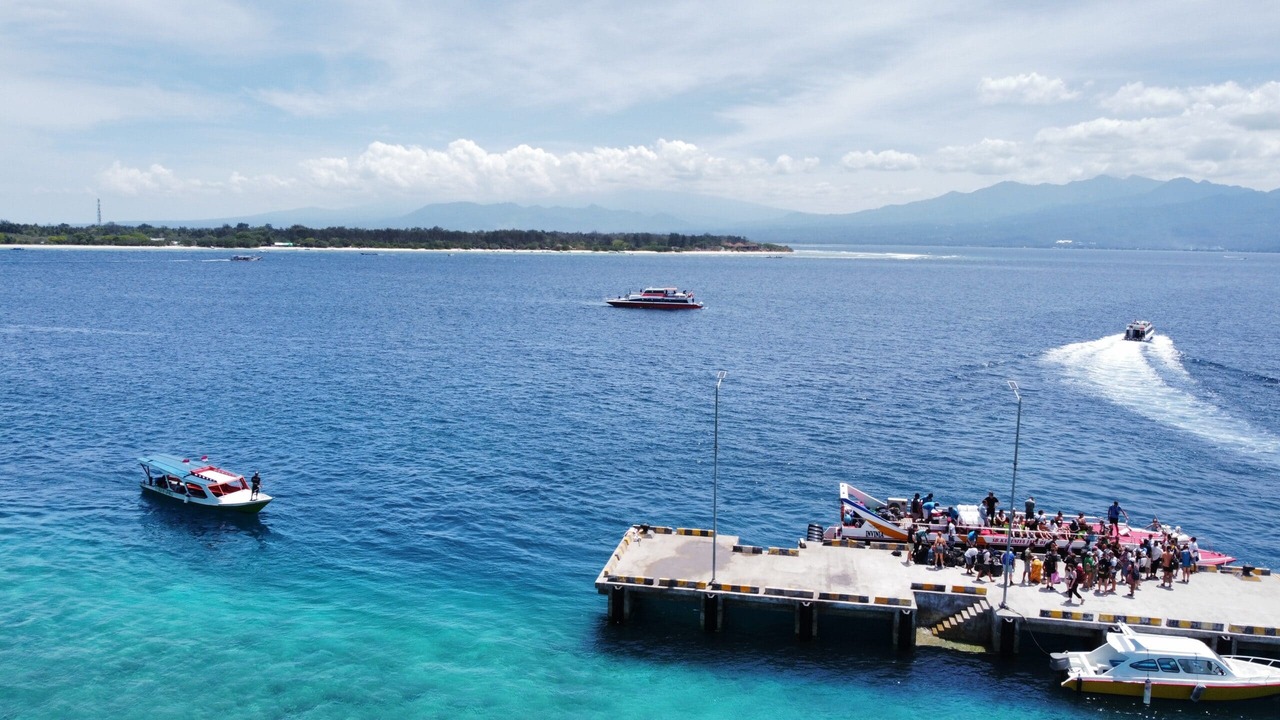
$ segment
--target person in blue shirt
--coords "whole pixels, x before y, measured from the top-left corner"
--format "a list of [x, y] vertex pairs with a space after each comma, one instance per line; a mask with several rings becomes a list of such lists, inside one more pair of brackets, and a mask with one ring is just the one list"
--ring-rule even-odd
[[1124, 515], [1126, 522], [1130, 521], [1127, 514], [1120, 506], [1117, 499], [1108, 510], [1108, 519], [1114, 535], [1119, 538], [1119, 529], [1118, 527], [1120, 515]]

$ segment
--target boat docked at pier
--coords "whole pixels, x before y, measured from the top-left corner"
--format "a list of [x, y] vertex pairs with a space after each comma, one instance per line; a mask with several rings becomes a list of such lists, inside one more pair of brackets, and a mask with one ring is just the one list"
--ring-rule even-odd
[[1143, 342], [1152, 340], [1156, 332], [1154, 326], [1150, 321], [1144, 320], [1135, 320], [1127, 325], [1124, 338], [1125, 340]]
[[[1031, 526], [1019, 512], [1014, 514], [1012, 532], [1007, 521], [986, 522], [979, 504], [948, 505], [934, 501], [931, 493], [921, 501], [922, 513], [913, 517], [912, 501], [904, 498], [878, 499], [846, 483], [840, 483], [840, 525], [825, 529], [824, 539], [887, 540], [905, 542], [912, 540], [912, 532], [926, 531], [929, 542], [952, 532], [962, 542], [972, 533], [977, 546], [1028, 548], [1038, 552], [1054, 547], [1060, 550], [1081, 549], [1100, 539], [1118, 540], [1123, 547], [1136, 548], [1147, 542], [1162, 547], [1170, 538], [1180, 546], [1193, 540], [1179, 527], [1167, 524], [1157, 527], [1138, 528], [1122, 522], [1112, 526], [1107, 518], [1079, 513], [1071, 517], [1059, 513], [1051, 518], [1047, 516], [1043, 526], [1038, 522]], [[1234, 557], [1208, 549], [1198, 542], [1200, 565], [1224, 565], [1234, 561]], [[1063, 519], [1055, 528], [1051, 522], [1059, 517]]]
[[242, 475], [208, 464], [206, 456], [194, 460], [173, 455], [156, 454], [139, 458], [145, 477], [140, 486], [144, 492], [194, 505], [218, 509], [252, 513], [260, 512], [273, 498], [263, 492], [255, 492]]
[[681, 291], [673, 287], [648, 287], [637, 293], [633, 293], [606, 300], [608, 304], [614, 307], [669, 310], [702, 309], [702, 304], [696, 301], [691, 291]]
[[1192, 638], [1136, 632], [1121, 622], [1117, 631], [1107, 633], [1106, 643], [1092, 651], [1052, 653], [1051, 668], [1068, 673], [1061, 686], [1083, 692], [1143, 697], [1146, 702], [1153, 698], [1203, 700], [1233, 700], [1257, 698], [1280, 694], [1280, 660], [1236, 655], [1219, 656], [1203, 642]]

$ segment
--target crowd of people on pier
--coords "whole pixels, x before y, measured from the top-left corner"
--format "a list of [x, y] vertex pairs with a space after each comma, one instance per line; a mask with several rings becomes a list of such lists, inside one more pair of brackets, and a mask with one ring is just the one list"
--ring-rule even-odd
[[[1119, 518], [1130, 519], [1117, 500], [1109, 507], [1106, 523], [1089, 521], [1083, 513], [1067, 521], [1061, 512], [1049, 518], [1042, 509], [1036, 512], [1034, 496], [1027, 499], [1024, 512], [1007, 515], [992, 492], [978, 505], [980, 526], [1010, 529], [1016, 539], [1023, 532], [1020, 553], [1007, 545], [1002, 537], [995, 548], [974, 528], [958, 532], [959, 514], [954, 506], [943, 509], [930, 493], [923, 498], [917, 493], [910, 503], [912, 550], [907, 562], [926, 563], [938, 569], [950, 566], [964, 566], [964, 572], [981, 582], [1008, 575], [1011, 583], [1017, 560], [1023, 564], [1020, 585], [1037, 585], [1056, 592], [1060, 584], [1069, 604], [1073, 598], [1084, 604], [1083, 591], [1099, 595], [1116, 593], [1120, 584], [1128, 587], [1127, 597], [1133, 597], [1144, 581], [1160, 580], [1160, 587], [1173, 588], [1175, 582], [1189, 583], [1201, 555], [1196, 537], [1183, 540], [1176, 528], [1163, 527], [1155, 518], [1140, 543], [1122, 544]], [[1045, 548], [1043, 553], [1034, 551], [1035, 547]]]

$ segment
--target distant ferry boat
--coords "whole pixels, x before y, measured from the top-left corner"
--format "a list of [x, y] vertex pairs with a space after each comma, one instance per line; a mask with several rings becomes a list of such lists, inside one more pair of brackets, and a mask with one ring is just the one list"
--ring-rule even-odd
[[703, 307], [701, 303], [696, 301], [692, 292], [679, 290], [673, 287], [651, 287], [643, 289], [640, 293], [630, 293], [624, 296], [605, 300], [610, 305], [616, 307], [670, 310], [699, 309]]
[[1144, 320], [1135, 320], [1127, 325], [1124, 339], [1131, 341], [1149, 341], [1155, 336], [1155, 330], [1154, 326], [1150, 321]]
[[249, 513], [257, 513], [273, 499], [262, 491], [255, 494], [243, 476], [207, 463], [207, 455], [194, 462], [188, 458], [158, 454], [139, 458], [145, 477], [141, 484], [142, 489], [153, 494], [190, 504]]

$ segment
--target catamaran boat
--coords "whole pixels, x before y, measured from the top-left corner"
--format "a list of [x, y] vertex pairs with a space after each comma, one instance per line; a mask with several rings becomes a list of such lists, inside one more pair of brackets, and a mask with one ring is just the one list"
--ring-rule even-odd
[[668, 310], [701, 309], [703, 305], [696, 301], [692, 292], [688, 291], [681, 291], [673, 287], [651, 287], [643, 289], [640, 293], [633, 293], [606, 300], [608, 304], [615, 307]]
[[1124, 340], [1143, 342], [1152, 340], [1155, 334], [1155, 330], [1154, 326], [1150, 321], [1144, 320], [1135, 320], [1127, 325]]
[[1092, 651], [1063, 652], [1051, 654], [1051, 669], [1066, 671], [1067, 675], [1061, 686], [1078, 691], [1143, 697], [1145, 701], [1155, 698], [1202, 700], [1230, 700], [1260, 698], [1280, 693], [1280, 660], [1236, 655], [1219, 656], [1200, 640], [1185, 637], [1140, 633], [1121, 623], [1117, 632], [1107, 632], [1107, 643]]
[[[1146, 539], [1162, 545], [1168, 532], [1172, 532], [1179, 545], [1192, 539], [1177, 526], [1164, 525], [1158, 528], [1136, 528], [1120, 522], [1113, 530], [1107, 519], [1095, 516], [1073, 516], [1077, 523], [1075, 531], [1066, 522], [1056, 533], [1046, 529], [1013, 528], [1011, 539], [1008, 525], [987, 525], [983, 523], [979, 505], [952, 505], [956, 513], [955, 532], [962, 540], [972, 531], [979, 546], [986, 545], [1001, 548], [1011, 545], [1018, 549], [1029, 547], [1036, 551], [1046, 550], [1052, 545], [1060, 550], [1085, 548], [1091, 538], [1118, 537], [1123, 547], [1136, 548]], [[841, 525], [825, 529], [824, 540], [840, 539], [909, 541], [912, 527], [926, 530], [930, 541], [947, 533], [950, 519], [947, 507], [941, 506], [930, 520], [911, 518], [911, 501], [903, 498], [878, 499], [846, 483], [840, 483], [840, 511]], [[1224, 565], [1235, 560], [1232, 556], [1201, 547], [1199, 565]]]
[[194, 460], [173, 455], [158, 454], [139, 458], [146, 478], [140, 484], [144, 491], [193, 505], [250, 513], [257, 513], [271, 501], [273, 497], [261, 492], [254, 494], [249, 484], [243, 476], [207, 463], [207, 456]]

